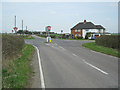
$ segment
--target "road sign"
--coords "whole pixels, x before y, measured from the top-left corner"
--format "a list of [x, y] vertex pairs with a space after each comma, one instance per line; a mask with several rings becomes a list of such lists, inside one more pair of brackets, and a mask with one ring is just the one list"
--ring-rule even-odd
[[13, 28], [15, 32], [19, 29], [17, 27], [13, 27]]
[[47, 30], [50, 31], [51, 30], [51, 26], [47, 26]]

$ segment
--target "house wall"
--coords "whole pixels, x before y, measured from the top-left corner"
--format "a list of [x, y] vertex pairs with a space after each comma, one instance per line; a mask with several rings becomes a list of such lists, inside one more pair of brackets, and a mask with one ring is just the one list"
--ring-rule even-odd
[[80, 34], [80, 37], [84, 36], [82, 34], [82, 28], [81, 30], [77, 30], [77, 33], [76, 30], [71, 30], [71, 36], [72, 38], [72, 34], [74, 38], [76, 34], [78, 37]]
[[75, 35], [74, 36], [75, 31], [76, 30], [71, 30], [71, 38], [73, 34], [73, 38]]
[[[83, 34], [83, 38], [85, 38], [87, 32], [94, 32], [99, 33], [99, 29], [83, 29], [82, 36]], [[100, 29], [100, 33], [103, 33], [103, 29]]]
[[102, 29], [101, 28], [99, 32], [99, 29], [81, 29], [79, 33], [77, 29], [77, 32], [74, 31], [76, 30], [71, 30], [71, 36], [72, 38], [72, 33], [74, 38], [76, 34], [78, 37], [80, 33], [81, 37], [85, 38], [87, 32], [91, 32], [100, 33], [98, 32], [103, 33], [105, 31]]

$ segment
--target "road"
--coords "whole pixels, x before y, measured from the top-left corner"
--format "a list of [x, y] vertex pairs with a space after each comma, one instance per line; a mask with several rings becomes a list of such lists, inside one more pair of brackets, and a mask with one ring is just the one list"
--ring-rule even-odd
[[118, 58], [111, 56], [95, 52], [86, 48], [82, 47], [81, 45], [84, 43], [91, 42], [89, 41], [83, 41], [65, 40], [54, 39], [53, 38], [52, 43], [45, 43], [46, 39], [38, 37], [39, 36], [33, 36], [36, 38], [32, 40], [26, 40], [24, 41], [28, 44], [35, 45], [40, 51], [40, 57], [42, 64], [43, 74], [46, 88], [117, 88], [118, 86]]

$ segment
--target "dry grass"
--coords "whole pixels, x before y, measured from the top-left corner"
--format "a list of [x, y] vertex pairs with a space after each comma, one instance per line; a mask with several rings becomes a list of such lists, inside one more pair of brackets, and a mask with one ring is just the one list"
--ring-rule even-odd
[[2, 37], [2, 58], [3, 62], [5, 60], [10, 60], [16, 57], [17, 55], [17, 58], [20, 53], [20, 51], [24, 45], [25, 45], [23, 36], [13, 35], [3, 34]]
[[3, 34], [2, 37], [2, 61], [3, 59], [2, 64], [2, 84], [3, 88], [24, 88], [27, 84], [27, 82], [29, 78], [29, 76], [31, 73], [32, 72], [30, 66], [30, 58], [34, 50], [34, 47], [30, 45], [26, 45], [24, 42], [24, 38], [23, 36], [13, 35]]

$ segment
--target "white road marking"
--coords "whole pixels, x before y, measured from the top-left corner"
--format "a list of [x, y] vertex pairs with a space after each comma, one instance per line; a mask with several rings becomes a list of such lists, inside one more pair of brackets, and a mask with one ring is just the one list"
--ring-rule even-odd
[[65, 50], [63, 47], [59, 46], [61, 49]]
[[93, 65], [87, 62], [83, 59], [82, 59], [84, 63], [85, 63], [90, 66], [103, 73], [107, 75], [108, 75], [108, 73], [104, 71]]
[[51, 44], [45, 44], [49, 46]]
[[57, 45], [57, 43], [54, 44]]
[[40, 74], [41, 86], [42, 90], [45, 90], [45, 83], [43, 74], [42, 65], [41, 63], [39, 50], [35, 45], [32, 45], [36, 48], [37, 52], [38, 59], [39, 65]]
[[76, 56], [78, 55], [74, 54], [72, 55]]

